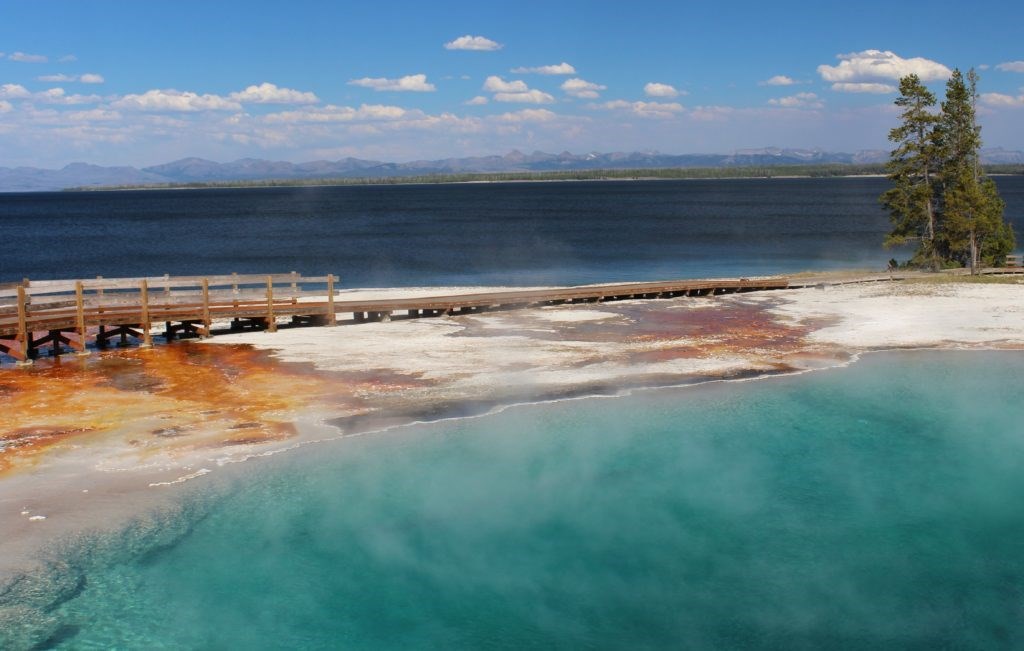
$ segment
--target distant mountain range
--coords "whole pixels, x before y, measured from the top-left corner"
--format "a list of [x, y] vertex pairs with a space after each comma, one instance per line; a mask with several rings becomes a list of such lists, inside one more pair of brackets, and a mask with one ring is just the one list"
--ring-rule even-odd
[[[503, 156], [455, 158], [394, 163], [351, 158], [295, 163], [248, 158], [226, 163], [219, 163], [199, 158], [187, 158], [164, 164], [139, 169], [132, 167], [106, 167], [82, 163], [73, 163], [57, 170], [23, 167], [12, 168], [0, 167], [0, 191], [52, 191], [75, 187], [113, 186], [230, 181], [254, 181], [276, 179], [380, 178], [467, 173], [495, 173], [674, 168], [717, 168], [784, 165], [843, 164], [870, 164], [886, 162], [889, 152], [881, 150], [864, 150], [853, 154], [800, 149], [767, 148], [739, 150], [731, 154], [695, 154], [673, 155], [651, 152], [574, 154], [567, 152], [553, 154], [536, 151], [529, 155], [515, 150]], [[982, 151], [982, 162], [993, 164], [1024, 164], [1024, 152], [996, 148]]]

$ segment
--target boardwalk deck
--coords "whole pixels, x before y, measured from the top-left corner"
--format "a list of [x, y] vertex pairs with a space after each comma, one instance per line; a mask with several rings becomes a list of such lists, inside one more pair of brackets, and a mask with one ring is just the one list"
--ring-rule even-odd
[[[570, 303], [708, 295], [856, 283], [905, 280], [932, 275], [916, 272], [849, 275], [804, 275], [793, 279], [781, 277], [622, 283], [444, 295], [339, 301], [335, 276], [304, 277], [294, 272], [286, 274], [131, 278], [30, 281], [0, 284], [0, 352], [28, 364], [42, 346], [50, 346], [55, 354], [61, 354], [65, 346], [84, 354], [90, 341], [102, 347], [115, 337], [124, 345], [132, 337], [145, 346], [151, 345], [153, 324], [164, 324], [163, 336], [169, 341], [178, 336], [206, 337], [216, 333], [213, 323], [226, 323], [225, 331], [252, 328], [275, 331], [281, 318], [297, 325], [336, 325], [340, 315], [350, 315], [353, 322], [472, 313], [478, 311]], [[1024, 273], [1021, 267], [986, 269], [983, 273]]]
[[489, 310], [575, 302], [595, 302], [625, 299], [707, 295], [788, 288], [786, 278], [695, 280], [612, 284], [374, 300], [337, 301], [334, 276], [304, 277], [294, 273], [264, 276], [160, 277], [145, 278], [29, 281], [0, 285], [0, 351], [26, 364], [46, 345], [57, 355], [67, 346], [82, 354], [91, 339], [100, 347], [116, 336], [123, 345], [131, 336], [145, 346], [151, 345], [153, 324], [163, 323], [165, 339], [186, 335], [205, 337], [214, 334], [213, 322], [230, 322], [230, 329], [249, 327], [273, 331], [282, 317], [296, 324], [335, 325], [339, 315], [352, 314], [352, 321], [387, 320], [401, 311], [408, 317], [447, 315]]

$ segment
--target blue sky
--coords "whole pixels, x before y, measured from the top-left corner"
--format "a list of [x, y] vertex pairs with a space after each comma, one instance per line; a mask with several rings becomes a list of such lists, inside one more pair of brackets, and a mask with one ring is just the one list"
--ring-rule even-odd
[[980, 67], [982, 97], [979, 110], [986, 146], [1024, 149], [1024, 8], [1017, 2], [921, 3], [645, 2], [388, 3], [183, 1], [169, 2], [4, 0], [0, 12], [0, 166], [58, 167], [74, 161], [143, 166], [195, 155], [220, 161], [249, 157], [296, 161], [353, 157], [398, 161], [538, 150], [557, 152], [658, 150], [667, 153], [719, 153], [772, 146], [849, 151], [889, 148], [885, 135], [894, 122], [893, 91], [898, 75], [916, 71], [940, 94], [950, 68]]

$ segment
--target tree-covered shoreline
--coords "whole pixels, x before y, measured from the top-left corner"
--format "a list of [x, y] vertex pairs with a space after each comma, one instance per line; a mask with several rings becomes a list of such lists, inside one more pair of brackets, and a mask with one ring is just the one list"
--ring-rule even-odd
[[[67, 187], [64, 192], [166, 189], [198, 189], [386, 185], [574, 181], [669, 180], [704, 179], [784, 178], [822, 178], [880, 176], [886, 175], [886, 165], [876, 164], [779, 165], [775, 166], [688, 168], [645, 168], [613, 170], [576, 170], [536, 172], [467, 173], [384, 177], [341, 177], [302, 179], [268, 179], [92, 186]], [[982, 166], [988, 175], [1024, 175], [1024, 164], [995, 164]]]

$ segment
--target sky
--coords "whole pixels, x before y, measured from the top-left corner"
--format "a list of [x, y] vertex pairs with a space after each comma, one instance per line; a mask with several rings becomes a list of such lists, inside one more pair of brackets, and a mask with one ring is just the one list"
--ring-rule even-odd
[[60, 167], [74, 161], [143, 167], [192, 156], [225, 162], [247, 157], [298, 162], [351, 157], [394, 162], [523, 152], [656, 151], [669, 154], [722, 153], [772, 146], [851, 152], [891, 148], [885, 137], [898, 116], [893, 103], [899, 76], [916, 72], [940, 98], [951, 68], [976, 68], [981, 73], [979, 115], [985, 146], [1024, 150], [1024, 3], [1001, 1], [909, 3], [864, 1], [856, 3], [633, 1], [405, 2], [259, 1], [0, 0], [0, 167]]

